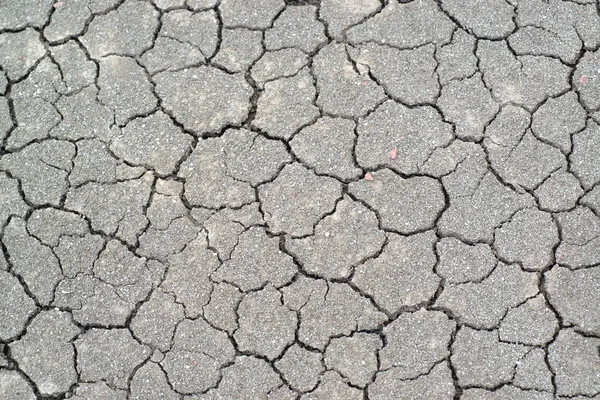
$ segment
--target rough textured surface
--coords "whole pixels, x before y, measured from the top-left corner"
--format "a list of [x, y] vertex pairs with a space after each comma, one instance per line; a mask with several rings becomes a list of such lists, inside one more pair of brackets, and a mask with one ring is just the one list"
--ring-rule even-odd
[[308, 273], [327, 278], [347, 278], [355, 266], [360, 264], [365, 260], [374, 256], [382, 249], [385, 239], [385, 234], [377, 228], [377, 219], [375, 214], [364, 206], [346, 197], [337, 204], [335, 212], [321, 220], [315, 228], [313, 236], [301, 239], [293, 239], [286, 241], [285, 248], [294, 255]]
[[387, 400], [391, 399], [476, 400], [579, 400], [600, 398], [600, 273], [600, 13], [593, 0], [0, 0], [0, 399], [63, 400]]
[[[402, 105], [391, 101], [387, 101], [366, 118], [361, 119], [357, 129], [358, 135], [358, 140], [356, 144], [356, 157], [359, 164], [366, 168], [376, 168], [382, 164], [401, 173], [410, 174], [417, 173], [433, 151], [438, 147], [447, 146], [453, 137], [451, 125], [444, 123], [438, 113], [432, 107], [424, 107], [408, 108]], [[397, 149], [397, 157], [393, 160], [389, 154]]]
[[438, 288], [440, 278], [432, 271], [435, 264], [435, 255], [433, 249], [435, 241], [435, 235], [431, 231], [406, 237], [394, 234], [389, 234], [389, 242], [379, 257], [369, 260], [357, 268], [352, 280], [358, 287], [370, 295], [379, 306], [391, 313], [397, 313], [405, 306], [415, 306], [429, 300], [434, 294]]
[[365, 202], [379, 214], [382, 228], [404, 234], [409, 234], [432, 228], [439, 214], [444, 207], [445, 201], [441, 186], [435, 180], [425, 177], [414, 177], [405, 179], [388, 169], [375, 172], [371, 175], [374, 179], [370, 181], [364, 179], [358, 182], [354, 182], [349, 185], [350, 193]]
[[[206, 133], [214, 133], [229, 124], [239, 124], [246, 118], [249, 107], [248, 101], [251, 94], [251, 89], [241, 75], [230, 75], [212, 67], [201, 66], [176, 72], [162, 72], [154, 78], [157, 93], [161, 98], [166, 111], [173, 115], [184, 127], [198, 135]], [[182, 97], [178, 94], [183, 90], [188, 91], [193, 95]]]

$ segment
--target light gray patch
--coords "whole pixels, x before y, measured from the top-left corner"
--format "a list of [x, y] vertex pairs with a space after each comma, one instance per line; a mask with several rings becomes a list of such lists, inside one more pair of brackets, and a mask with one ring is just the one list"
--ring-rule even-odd
[[278, 358], [283, 352], [285, 348], [294, 342], [298, 321], [296, 312], [283, 305], [283, 295], [272, 286], [268, 285], [260, 291], [247, 294], [241, 301], [237, 310], [239, 327], [234, 334], [233, 337], [240, 350], [266, 357], [270, 360]]
[[69, 182], [71, 186], [76, 187], [89, 182], [108, 183], [112, 183], [116, 181], [116, 169], [119, 164], [117, 159], [110, 153], [106, 144], [98, 140], [93, 140], [83, 139], [76, 143], [77, 149], [77, 153], [73, 161], [73, 168], [69, 176]]
[[174, 125], [169, 117], [164, 112], [159, 111], [149, 116], [132, 120], [121, 131], [121, 135], [114, 137], [109, 148], [115, 155], [134, 165], [148, 166], [161, 175], [167, 175], [172, 173], [191, 145], [192, 137], [184, 133]]
[[[24, 330], [29, 319], [37, 309], [34, 302], [25, 292], [17, 278], [8, 272], [0, 271], [0, 287], [2, 290], [0, 292], [0, 339], [7, 341], [18, 336]], [[0, 394], [2, 386], [0, 386]]]
[[285, 241], [285, 248], [294, 255], [307, 272], [327, 279], [341, 279], [348, 278], [355, 267], [365, 260], [374, 256], [380, 251], [385, 241], [385, 232], [378, 230], [378, 220], [374, 213], [361, 204], [356, 202], [345, 196], [337, 205], [334, 213], [324, 218], [316, 225], [313, 236], [300, 239], [290, 239]]
[[162, 10], [166, 10], [179, 7], [180, 8], [184, 6], [186, 2], [186, 0], [152, 0], [152, 1], [156, 6]]
[[438, 241], [436, 245], [436, 250], [439, 257], [439, 261], [436, 267], [436, 273], [443, 277], [448, 284], [453, 284], [479, 281], [486, 277], [493, 270], [497, 263], [496, 258], [492, 251], [491, 247], [487, 244], [480, 243], [471, 245], [465, 243], [455, 238], [447, 237]]
[[204, 63], [206, 59], [199, 49], [188, 43], [179, 41], [165, 37], [159, 36], [156, 40], [153, 47], [145, 52], [140, 58], [140, 62], [148, 71], [152, 75], [163, 71], [178, 70]]
[[354, 132], [355, 123], [347, 119], [323, 116], [313, 124], [304, 128], [290, 140], [290, 145], [295, 155], [306, 165], [313, 169], [318, 174], [330, 175], [342, 180], [349, 180], [354, 179], [361, 175], [362, 170], [354, 165], [353, 154], [354, 143], [356, 136]]
[[439, 96], [440, 90], [436, 69], [437, 63], [434, 57], [435, 48], [433, 44], [426, 45], [410, 50], [401, 50], [391, 47], [370, 43], [359, 46], [358, 55], [355, 59], [358, 64], [366, 66], [372, 75], [385, 89], [388, 95], [407, 105], [434, 104]]
[[[249, 100], [252, 93], [251, 88], [240, 73], [231, 75], [212, 67], [200, 66], [176, 72], [161, 72], [154, 77], [157, 94], [161, 97], [163, 107], [188, 129], [198, 135], [217, 132], [227, 125], [236, 125], [241, 123], [247, 116], [249, 109]], [[184, 92], [189, 93], [189, 96], [180, 96]]]
[[575, 207], [579, 198], [585, 193], [577, 178], [571, 173], [561, 169], [555, 172], [538, 187], [534, 193], [538, 200], [541, 209], [547, 211], [554, 212], [567, 211]]
[[186, 5], [194, 10], [199, 10], [211, 8], [218, 4], [218, 0], [185, 0]]
[[531, 128], [532, 132], [540, 139], [551, 143], [559, 148], [566, 153], [571, 152], [572, 142], [571, 136], [585, 127], [586, 123], [586, 114], [585, 110], [581, 105], [575, 92], [571, 91], [556, 98], [551, 98], [545, 103], [534, 113]]
[[227, 282], [235, 285], [245, 292], [251, 290], [258, 289], [269, 283], [276, 287], [280, 287], [290, 282], [297, 270], [292, 258], [279, 249], [279, 238], [269, 238], [264, 228], [258, 227], [252, 227], [238, 236], [237, 242], [229, 260], [225, 261], [212, 275], [212, 279], [218, 282]]
[[[52, 8], [53, 0], [25, 0], [15, 2], [11, 1], [3, 2], [0, 6], [0, 30], [10, 29], [15, 30], [23, 28], [27, 26], [40, 27], [46, 23], [49, 13]], [[10, 377], [9, 380], [16, 382], [20, 379]], [[25, 391], [30, 392], [31, 388]]]
[[81, 34], [84, 30], [88, 21], [92, 15], [90, 8], [88, 6], [89, 1], [69, 1], [61, 3], [59, 7], [54, 7], [55, 9], [51, 16], [50, 23], [44, 28], [43, 33], [44, 37], [50, 42], [58, 42], [71, 37]]
[[39, 99], [49, 103], [54, 103], [59, 97], [59, 93], [63, 93], [66, 89], [61, 77], [61, 73], [57, 64], [52, 61], [50, 57], [46, 56], [40, 61], [24, 80], [16, 83], [11, 87], [11, 98], [15, 100], [19, 99], [24, 101], [29, 100]]
[[547, 306], [544, 296], [538, 295], [515, 308], [509, 309], [500, 324], [499, 333], [499, 338], [504, 341], [532, 345], [542, 346], [552, 341], [555, 333], [558, 328], [558, 321], [552, 310]]
[[0, 173], [0, 203], [3, 205], [0, 208], [0, 226], [4, 226], [12, 215], [22, 217], [24, 217], [29, 208], [19, 193], [19, 182], [15, 179], [10, 178], [4, 173]]
[[[286, 165], [275, 180], [259, 187], [258, 193], [267, 224], [274, 233], [286, 233], [294, 237], [312, 234], [314, 225], [325, 215], [333, 211], [336, 202], [341, 196], [341, 183], [332, 178], [318, 176], [299, 164], [295, 163]], [[315, 198], [314, 193], [320, 193], [319, 198]]]
[[365, 18], [374, 13], [381, 7], [381, 3], [376, 0], [321, 0], [320, 4], [319, 15], [323, 20], [327, 22], [327, 29], [330, 36], [339, 41], [343, 41], [345, 31], [350, 27], [364, 20]]
[[4, 139], [12, 129], [14, 126], [10, 113], [9, 103], [7, 98], [1, 95], [0, 100], [0, 141], [3, 141]]
[[386, 344], [380, 352], [380, 370], [393, 370], [393, 377], [402, 380], [413, 379], [428, 373], [432, 368], [448, 356], [448, 347], [456, 325], [454, 321], [441, 312], [421, 310], [413, 313], [402, 314], [394, 321], [383, 329], [383, 333], [386, 339]]
[[214, 11], [198, 12], [194, 13], [184, 9], [170, 11], [161, 16], [161, 28], [158, 36], [170, 38], [184, 43], [188, 43], [199, 49], [203, 55], [207, 58], [211, 57], [217, 48], [218, 40], [218, 22]]
[[348, 56], [345, 45], [340, 43], [331, 43], [320, 50], [313, 60], [313, 68], [318, 90], [316, 103], [326, 113], [349, 118], [364, 117], [386, 98], [383, 89], [369, 77], [366, 70], [361, 73], [355, 70], [353, 65]]
[[490, 389], [490, 390], [478, 388], [473, 388], [465, 390], [461, 399], [468, 400], [506, 400], [520, 398], [526, 398], [529, 400], [551, 400], [555, 398], [552, 393], [540, 392], [523, 389], [509, 385], [505, 385], [498, 389]]
[[80, 39], [93, 58], [99, 59], [110, 54], [115, 55], [136, 57], [141, 55], [143, 51], [151, 47], [155, 31], [159, 25], [158, 12], [148, 2], [135, 0], [127, 0], [116, 9], [110, 11], [106, 14], [97, 16], [91, 22], [85, 34]]
[[215, 64], [223, 67], [232, 72], [242, 72], [247, 70], [263, 53], [263, 44], [262, 46], [263, 33], [243, 28], [232, 29], [224, 28], [222, 31], [222, 37], [218, 52], [215, 56], [213, 60]]
[[[37, 32], [33, 28], [28, 28], [20, 32], [14, 33], [9, 32], [0, 34], [0, 65], [8, 77], [9, 81], [14, 81], [23, 78], [28, 72], [46, 53], [46, 51], [41, 41]], [[4, 14], [0, 11], [0, 15]], [[28, 12], [23, 13], [28, 15]]]
[[381, 338], [377, 334], [357, 333], [350, 337], [333, 338], [327, 348], [325, 355], [325, 363], [329, 369], [334, 370], [349, 381], [353, 385], [364, 389], [372, 380], [374, 375], [378, 368], [377, 353], [383, 345]]
[[480, 283], [466, 283], [446, 286], [434, 305], [436, 309], [450, 310], [455, 317], [457, 322], [471, 326], [478, 329], [491, 329], [498, 326], [501, 320], [508, 310], [522, 303], [539, 292], [537, 285], [538, 279], [535, 273], [522, 271], [516, 264], [506, 265], [500, 262], [494, 271]]
[[[53, 59], [59, 66], [66, 89], [63, 89], [66, 94], [78, 92], [86, 87], [95, 83], [95, 79], [97, 75], [97, 68], [95, 63], [91, 60], [89, 60], [81, 47], [76, 41], [71, 40], [66, 43], [50, 47], [50, 51]], [[95, 89], [89, 88], [93, 91]], [[69, 2], [71, 5], [73, 2]]]
[[109, 107], [101, 104], [98, 98], [99, 90], [94, 86], [90, 86], [83, 89], [78, 93], [71, 96], [63, 96], [57, 101], [56, 106], [57, 109], [63, 117], [62, 121], [54, 128], [50, 132], [50, 136], [60, 139], [75, 140], [84, 138], [91, 139], [96, 138], [105, 142], [109, 141], [112, 135], [111, 126], [114, 124], [115, 118], [114, 114]]
[[367, 298], [363, 297], [352, 289], [347, 284], [339, 283], [328, 283], [323, 280], [317, 280], [305, 277], [301, 277], [292, 284], [281, 289], [285, 305], [292, 310], [300, 312], [298, 338], [301, 342], [318, 349], [323, 350], [331, 337], [344, 335], [348, 336], [357, 330], [365, 330], [374, 329], [387, 320], [386, 316], [375, 308]]
[[320, 379], [319, 387], [310, 393], [305, 394], [300, 397], [300, 400], [322, 400], [333, 399], [358, 400], [363, 399], [363, 392], [357, 388], [351, 387], [336, 371], [326, 371]]
[[437, 69], [438, 76], [442, 85], [446, 84], [453, 80], [468, 78], [477, 72], [477, 59], [474, 54], [475, 50], [476, 39], [470, 34], [459, 28], [453, 35], [452, 42], [441, 47], [436, 50], [436, 58], [439, 63]]
[[435, 400], [444, 400], [453, 398], [455, 395], [455, 389], [452, 380], [452, 372], [445, 363], [439, 363], [428, 374], [420, 376], [412, 380], [403, 380], [399, 378], [397, 369], [393, 368], [385, 371], [381, 371], [377, 373], [375, 380], [368, 388], [369, 398], [375, 400], [385, 400], [390, 398], [418, 398], [422, 396], [425, 398]]
[[45, 246], [35, 238], [29, 235], [26, 229], [26, 223], [20, 218], [14, 217], [6, 227], [4, 233], [2, 241], [6, 248], [9, 262], [12, 264], [12, 270], [22, 278], [26, 284], [29, 290], [39, 303], [43, 305], [49, 305], [52, 301], [54, 297], [54, 289], [63, 276], [59, 264], [58, 260], [49, 247]]
[[206, 320], [214, 326], [218, 328], [226, 331], [231, 335], [238, 327], [238, 314], [236, 313], [237, 307], [243, 296], [241, 292], [235, 286], [225, 283], [215, 283], [212, 290], [209, 303], [203, 307], [203, 315]]
[[264, 87], [265, 83], [279, 78], [290, 77], [294, 75], [308, 64], [308, 56], [300, 50], [293, 48], [288, 48], [275, 51], [267, 52], [252, 66], [251, 75], [259, 87]]
[[561, 242], [556, 251], [556, 262], [574, 269], [596, 265], [600, 262], [600, 220], [588, 207], [578, 207], [573, 210], [568, 212], [558, 214], [557, 219], [561, 233]]
[[312, 390], [316, 387], [325, 368], [322, 362], [322, 353], [310, 351], [294, 343], [281, 358], [274, 363], [277, 369], [282, 372], [283, 376], [293, 389], [302, 392], [307, 392]]
[[[516, 368], [515, 376], [513, 380], [513, 384], [520, 388], [546, 392], [553, 392], [552, 375], [545, 360], [546, 354], [543, 349], [535, 348], [530, 351], [521, 361]], [[534, 327], [537, 325], [524, 325], [527, 326]]]
[[388, 312], [393, 314], [399, 312], [405, 306], [411, 307], [425, 302], [432, 298], [438, 288], [440, 278], [432, 271], [436, 261], [436, 257], [433, 248], [436, 238], [432, 231], [406, 236], [388, 234], [389, 242], [379, 257], [368, 261], [357, 267], [352, 282], [360, 289], [372, 297], [379, 306]]
[[212, 389], [205, 394], [193, 400], [211, 400], [230, 399], [249, 400], [265, 398], [283, 383], [279, 376], [267, 362], [261, 359], [249, 356], [238, 356], [233, 364], [222, 369], [222, 379], [219, 384], [218, 388]]
[[267, 139], [244, 129], [238, 130], [230, 129], [221, 137], [201, 140], [196, 146], [193, 152], [181, 166], [178, 176], [186, 179], [184, 195], [191, 204], [212, 208], [218, 208], [226, 206], [238, 208], [255, 201], [255, 192], [253, 186], [273, 179], [283, 164], [291, 160], [282, 143]]
[[287, 6], [283, 12], [279, 14], [272, 27], [265, 32], [265, 36], [264, 43], [267, 50], [271, 51], [286, 48], [297, 48], [308, 53], [314, 52], [319, 46], [327, 41], [325, 34], [325, 27], [317, 18], [317, 7], [309, 5], [310, 6]]
[[556, 266], [545, 274], [549, 302], [553, 305], [562, 318], [564, 322], [574, 326], [576, 330], [589, 334], [598, 334], [600, 331], [600, 317], [596, 311], [600, 305], [600, 300], [597, 294], [600, 287], [600, 266], [573, 271], [561, 266]]
[[493, 174], [484, 172], [483, 176], [474, 175], [474, 180], [465, 185], [465, 179], [470, 179], [474, 171], [467, 168], [449, 176], [443, 180], [446, 190], [451, 191], [449, 208], [445, 211], [438, 223], [438, 228], [443, 236], [457, 235], [460, 239], [472, 242], [492, 242], [494, 229], [509, 218], [517, 211], [534, 204], [532, 198], [527, 194], [520, 194], [501, 184]]
[[527, 131], [521, 138], [518, 144], [514, 145], [506, 145], [505, 139], [500, 135], [484, 139], [484, 145], [488, 151], [490, 161], [492, 166], [505, 181], [518, 187], [533, 190], [536, 188], [555, 171], [562, 167], [566, 167], [567, 163], [563, 154], [557, 149], [536, 139], [531, 131]]
[[484, 388], [492, 388], [498, 385], [511, 382], [513, 378], [515, 367], [528, 351], [527, 346], [500, 342], [496, 331], [480, 331], [463, 326], [458, 332], [452, 347], [452, 353], [451, 360], [456, 370], [459, 386], [476, 386]]
[[[416, 174], [436, 148], [443, 147], [449, 144], [453, 136], [451, 125], [443, 122], [441, 116], [432, 108], [427, 106], [410, 108], [391, 101], [387, 101], [377, 108], [375, 112], [360, 121], [357, 128], [358, 138], [356, 145], [356, 157], [360, 166], [364, 168], [378, 168], [385, 166], [404, 174]], [[390, 153], [397, 149], [398, 153], [396, 159], [392, 159]]]
[[594, 52], [586, 52], [582, 58], [578, 62], [577, 67], [573, 75], [573, 85], [578, 92], [581, 101], [588, 111], [595, 111], [600, 109], [600, 96], [598, 93], [600, 78], [600, 73], [598, 70], [597, 66], [600, 61], [600, 51]]
[[571, 167], [570, 171], [578, 177], [585, 190], [591, 189], [595, 185], [600, 182], [600, 165], [594, 161], [596, 156], [600, 150], [600, 125], [590, 121], [587, 128], [581, 132], [577, 133], [573, 135], [573, 150], [569, 157]]
[[4, 400], [34, 400], [37, 398], [31, 387], [27, 382], [18, 372], [9, 370], [2, 369], [0, 372], [0, 382], [3, 382], [0, 386], [0, 394]]
[[313, 104], [316, 93], [312, 78], [307, 69], [303, 69], [297, 75], [287, 78], [282, 78], [266, 83], [257, 103], [256, 118], [251, 122], [254, 126], [262, 130], [270, 136], [278, 138], [290, 139], [296, 131], [302, 127], [315, 121], [320, 115], [319, 109]]
[[61, 118], [55, 107], [51, 104], [39, 98], [20, 98], [13, 100], [13, 106], [18, 124], [7, 139], [6, 146], [6, 150], [17, 150], [30, 143], [39, 141], [41, 139], [47, 138], [50, 131], [59, 124]]
[[155, 290], [147, 301], [141, 305], [130, 324], [131, 329], [135, 336], [145, 344], [165, 352], [171, 349], [171, 342], [176, 327], [184, 318], [184, 309], [182, 305], [175, 302], [174, 296], [165, 293], [158, 289]]
[[544, 101], [548, 96], [554, 96], [566, 92], [570, 87], [568, 80], [571, 69], [556, 59], [542, 56], [531, 56], [527, 55], [515, 57], [510, 51], [505, 41], [500, 42], [483, 40], [478, 43], [476, 54], [480, 61], [479, 65], [482, 72], [484, 81], [491, 90], [494, 97], [503, 104], [514, 103], [523, 106], [528, 110], [532, 110]]
[[261, 225], [265, 225], [259, 210], [259, 203], [256, 202], [251, 204], [244, 206], [238, 210], [230, 209], [224, 209], [208, 217], [203, 223], [204, 227], [208, 232], [208, 240], [211, 246], [219, 253], [221, 260], [228, 260], [232, 252], [237, 245], [238, 241], [238, 236], [248, 228], [252, 226]]
[[144, 69], [141, 67], [131, 58], [111, 55], [100, 59], [100, 70], [98, 80], [98, 85], [100, 89], [98, 97], [101, 103], [111, 108], [115, 113], [115, 119], [118, 125], [123, 125], [133, 118], [137, 116], [148, 114], [156, 108], [158, 103], [156, 98], [153, 92], [151, 83], [147, 79]]
[[63, 236], [59, 238], [58, 246], [53, 250], [59, 260], [62, 271], [65, 277], [70, 278], [74, 278], [80, 274], [91, 274], [94, 261], [97, 259], [100, 252], [104, 247], [105, 241], [100, 235], [88, 234], [84, 236]]
[[433, 228], [439, 214], [445, 206], [445, 200], [441, 185], [434, 179], [422, 176], [410, 177], [405, 179], [388, 169], [383, 169], [371, 174], [373, 181], [364, 180], [350, 183], [349, 192], [358, 199], [364, 201], [378, 213], [382, 228], [403, 234], [410, 234]]
[[477, 73], [471, 77], [453, 81], [444, 86], [441, 91], [441, 95], [437, 103], [441, 110], [445, 118], [456, 125], [456, 136], [462, 139], [480, 140], [483, 136], [485, 128], [498, 112], [499, 107], [482, 81], [482, 76]]
[[559, 243], [558, 229], [551, 214], [530, 208], [518, 211], [507, 223], [496, 229], [495, 234], [494, 248], [498, 251], [498, 256], [510, 263], [518, 263], [525, 271], [540, 271], [554, 263], [554, 246]]
[[187, 209], [178, 195], [167, 195], [156, 193], [152, 197], [152, 201], [146, 211], [146, 215], [152, 227], [157, 230], [167, 230], [173, 221], [174, 220], [187, 214]]
[[127, 329], [103, 329], [93, 328], [81, 335], [74, 343], [77, 353], [77, 367], [80, 377], [83, 381], [92, 382], [104, 381], [108, 384], [124, 390], [128, 384], [128, 379], [133, 373], [135, 368], [150, 356], [151, 352], [149, 348], [138, 343]]
[[77, 235], [82, 236], [88, 232], [87, 224], [83, 218], [76, 214], [52, 208], [35, 209], [27, 221], [27, 229], [29, 233], [41, 241], [42, 244], [54, 247], [58, 246], [59, 240], [62, 236], [73, 235]]
[[135, 244], [138, 237], [147, 226], [148, 220], [144, 214], [146, 205], [151, 191], [151, 186], [154, 179], [151, 173], [146, 173], [142, 178], [109, 184], [88, 183], [78, 188], [70, 190], [65, 201], [65, 208], [79, 212], [89, 218], [93, 229], [101, 231], [109, 235], [115, 235], [131, 244]]
[[565, 329], [560, 331], [555, 341], [548, 347], [548, 358], [550, 366], [555, 373], [555, 380], [558, 395], [572, 397], [578, 395], [582, 395], [586, 397], [597, 396], [600, 385], [600, 356], [598, 353], [599, 339], [591, 337], [584, 337], [576, 333], [570, 329]]
[[220, 369], [234, 360], [235, 351], [226, 333], [215, 329], [202, 319], [195, 320], [185, 320], [178, 325], [175, 335], [173, 348], [167, 354], [161, 364], [165, 370], [169, 380], [177, 392], [187, 394], [201, 392], [216, 386], [221, 375]]
[[148, 361], [146, 364], [136, 371], [131, 382], [129, 390], [131, 391], [130, 400], [142, 400], [150, 398], [158, 398], [166, 400], [178, 400], [181, 398], [179, 394], [172, 390], [163, 370], [156, 364]]
[[443, 0], [441, 3], [442, 8], [456, 19], [459, 23], [476, 36], [481, 38], [496, 39], [506, 38], [515, 28], [515, 24], [513, 20], [515, 13], [515, 9], [509, 2], [502, 0], [469, 0], [465, 1], [457, 0]]
[[251, 0], [247, 1], [227, 0], [222, 0], [219, 5], [219, 9], [221, 13], [221, 17], [225, 27], [245, 27], [251, 29], [264, 29], [269, 28], [272, 24], [274, 19], [285, 6], [284, 0]]
[[196, 239], [189, 243], [183, 251], [168, 258], [168, 262], [169, 268], [164, 281], [161, 286], [165, 292], [174, 294], [177, 302], [184, 305], [186, 313], [186, 317], [195, 318], [202, 314], [203, 307], [209, 304], [212, 285], [210, 279], [210, 275], [219, 267], [219, 261], [214, 252], [207, 248], [206, 238], [200, 235]]
[[77, 386], [74, 391], [73, 400], [86, 400], [90, 399], [103, 400], [125, 400], [128, 393], [124, 390], [115, 389], [110, 387], [104, 382], [99, 382], [95, 383], [82, 383]]
[[600, 18], [592, 5], [585, 6], [572, 2], [555, 1], [547, 3], [541, 2], [519, 2], [516, 21], [520, 28], [509, 37], [509, 43], [517, 54], [533, 54], [557, 57], [568, 63], [574, 63], [577, 59], [582, 48], [588, 49], [595, 48], [600, 44], [599, 36], [600, 32], [599, 26]]
[[452, 33], [455, 27], [454, 23], [439, 9], [435, 1], [429, 0], [416, 0], [404, 4], [396, 2], [389, 2], [380, 13], [358, 25], [350, 28], [347, 32], [347, 38], [353, 43], [362, 43], [371, 41], [382, 44], [387, 44], [402, 49], [413, 48], [428, 43], [442, 44], [450, 42]]
[[19, 363], [19, 367], [35, 384], [42, 395], [58, 395], [69, 391], [70, 387], [77, 382], [78, 378], [75, 368], [74, 359], [75, 353], [71, 342], [80, 332], [79, 328], [72, 323], [68, 312], [52, 311], [43, 311], [35, 317], [28, 327], [27, 332], [20, 340], [10, 345], [11, 356]]

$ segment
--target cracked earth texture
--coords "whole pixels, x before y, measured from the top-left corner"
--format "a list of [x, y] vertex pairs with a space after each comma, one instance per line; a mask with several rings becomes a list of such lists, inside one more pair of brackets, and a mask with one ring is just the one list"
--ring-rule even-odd
[[593, 0], [0, 0], [0, 399], [166, 400], [359, 400], [430, 399], [501, 400], [600, 399], [600, 5]]

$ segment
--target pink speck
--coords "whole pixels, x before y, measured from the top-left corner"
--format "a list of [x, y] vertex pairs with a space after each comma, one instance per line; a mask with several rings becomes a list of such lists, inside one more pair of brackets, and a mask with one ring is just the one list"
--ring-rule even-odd
[[368, 181], [373, 181], [375, 179], [372, 174], [368, 173], [366, 173], [364, 177], [365, 180]]
[[589, 79], [588, 75], [582, 75], [579, 80], [579, 82], [585, 85], [587, 85], [589, 83]]
[[195, 366], [199, 363], [195, 360], [194, 359], [193, 363]]
[[362, 84], [364, 86], [368, 85], [368, 81], [363, 81]]
[[24, 58], [21, 54], [18, 58], [19, 60], [23, 60]]
[[54, 8], [58, 8], [63, 6], [64, 4], [64, 2], [62, 1], [60, 1], [53, 4]]
[[392, 160], [396, 160], [398, 157], [398, 150], [399, 149], [395, 148], [391, 151], [390, 151], [389, 155]]

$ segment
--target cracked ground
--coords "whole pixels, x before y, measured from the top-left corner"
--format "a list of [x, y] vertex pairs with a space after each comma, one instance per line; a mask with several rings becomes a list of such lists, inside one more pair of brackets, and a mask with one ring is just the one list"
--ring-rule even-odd
[[175, 400], [351, 400], [438, 399], [493, 400], [600, 399], [600, 8], [595, 0], [3, 0], [0, 9], [0, 399]]

